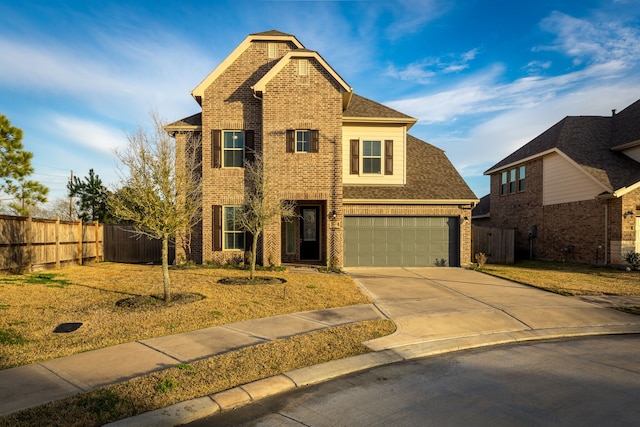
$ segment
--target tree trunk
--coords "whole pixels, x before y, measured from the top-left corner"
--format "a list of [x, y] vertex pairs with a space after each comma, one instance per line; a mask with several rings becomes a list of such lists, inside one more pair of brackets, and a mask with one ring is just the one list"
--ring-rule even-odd
[[254, 280], [256, 262], [257, 256], [257, 245], [259, 233], [256, 233], [253, 237], [251, 254], [250, 267], [250, 280]]
[[162, 239], [162, 275], [163, 279], [164, 299], [165, 303], [171, 303], [170, 282], [169, 272], [168, 253], [168, 237], [164, 236]]

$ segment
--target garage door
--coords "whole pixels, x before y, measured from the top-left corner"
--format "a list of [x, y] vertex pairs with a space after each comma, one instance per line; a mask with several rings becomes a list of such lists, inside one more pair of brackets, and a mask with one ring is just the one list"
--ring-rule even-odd
[[447, 266], [459, 266], [459, 221], [457, 217], [344, 217], [344, 240], [345, 266], [435, 266], [444, 259]]

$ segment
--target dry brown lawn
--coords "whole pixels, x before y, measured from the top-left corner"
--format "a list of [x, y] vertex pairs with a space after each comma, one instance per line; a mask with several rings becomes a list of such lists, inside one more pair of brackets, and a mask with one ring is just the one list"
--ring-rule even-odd
[[[137, 340], [177, 333], [250, 319], [287, 313], [366, 303], [370, 302], [350, 278], [343, 275], [278, 272], [259, 272], [259, 276], [283, 277], [286, 283], [269, 285], [223, 285], [217, 281], [224, 277], [248, 276], [246, 271], [228, 269], [198, 268], [171, 271], [172, 294], [198, 294], [205, 297], [197, 301], [186, 303], [175, 302], [168, 306], [162, 304], [141, 308], [118, 307], [116, 303], [123, 299], [143, 295], [162, 295], [162, 282], [160, 266], [97, 263], [85, 266], [76, 266], [50, 272], [0, 277], [0, 370], [12, 367]], [[52, 333], [58, 324], [78, 321], [84, 325], [72, 333]]]
[[513, 265], [506, 265], [486, 264], [481, 271], [500, 277], [565, 295], [640, 295], [640, 271], [628, 271], [605, 267], [598, 267], [581, 264], [535, 261], [523, 261]]

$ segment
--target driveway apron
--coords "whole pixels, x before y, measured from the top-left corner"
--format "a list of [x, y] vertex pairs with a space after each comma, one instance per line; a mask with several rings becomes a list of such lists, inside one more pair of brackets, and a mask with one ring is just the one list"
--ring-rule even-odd
[[[572, 336], [623, 333], [640, 333], [640, 317], [498, 278], [467, 269], [430, 267], [408, 268], [367, 268], [360, 267], [347, 269], [348, 273], [372, 299], [377, 307], [397, 324], [398, 330], [392, 335], [365, 343], [374, 350], [397, 349], [410, 345], [416, 350], [416, 344], [423, 344], [422, 351], [429, 353], [438, 353], [443, 341], [458, 340], [461, 348], [515, 341]], [[452, 349], [450, 342], [446, 347], [447, 352]], [[425, 345], [433, 347], [433, 351], [429, 352]]]

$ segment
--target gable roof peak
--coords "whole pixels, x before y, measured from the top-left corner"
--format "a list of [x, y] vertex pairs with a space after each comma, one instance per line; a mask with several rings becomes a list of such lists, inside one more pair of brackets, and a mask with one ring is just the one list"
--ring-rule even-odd
[[267, 36], [288, 37], [293, 37], [293, 35], [286, 33], [273, 29], [274, 30], [270, 30], [262, 32], [254, 33], [250, 34], [250, 36]]

